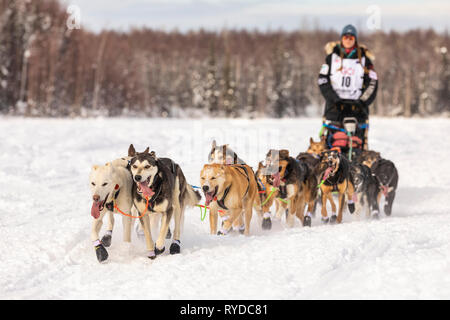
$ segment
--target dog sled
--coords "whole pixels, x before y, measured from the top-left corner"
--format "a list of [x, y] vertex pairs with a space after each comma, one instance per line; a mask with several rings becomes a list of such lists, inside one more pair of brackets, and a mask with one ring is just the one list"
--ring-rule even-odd
[[360, 154], [364, 150], [368, 150], [368, 142], [367, 140], [368, 136], [369, 122], [367, 119], [364, 123], [360, 123], [354, 113], [355, 107], [351, 101], [346, 101], [342, 106], [343, 110], [340, 121], [336, 121], [324, 120], [320, 133], [320, 137], [325, 136], [325, 139], [328, 149], [333, 149], [337, 150], [341, 153], [345, 154], [350, 161]]

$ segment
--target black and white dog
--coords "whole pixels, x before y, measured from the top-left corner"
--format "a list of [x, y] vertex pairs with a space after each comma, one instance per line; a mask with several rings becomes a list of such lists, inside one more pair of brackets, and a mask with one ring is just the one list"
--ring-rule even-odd
[[379, 190], [378, 195], [378, 202], [383, 194], [385, 197], [384, 213], [388, 216], [390, 216], [392, 212], [393, 201], [394, 201], [398, 184], [399, 175], [397, 170], [393, 162], [389, 160], [385, 159], [380, 159], [372, 164], [371, 170], [379, 186]]
[[[164, 252], [165, 248], [165, 239], [169, 229], [169, 224], [173, 216], [175, 224], [173, 235], [173, 241], [170, 248], [170, 254], [175, 254], [180, 252], [180, 245], [181, 227], [184, 211], [187, 206], [194, 206], [199, 203], [201, 196], [199, 192], [193, 190], [191, 186], [187, 184], [186, 179], [179, 165], [168, 158], [158, 158], [153, 151], [149, 153], [149, 147], [142, 153], [137, 153], [132, 145], [130, 145], [128, 155], [133, 158], [130, 161], [130, 168], [134, 183], [132, 190], [133, 202], [139, 214], [143, 226], [149, 258], [154, 259], [158, 255]], [[162, 213], [161, 229], [155, 246], [151, 233], [149, 214], [154, 213]]]
[[372, 176], [377, 186], [371, 190], [373, 196], [377, 198], [377, 202], [379, 203], [382, 195], [384, 195], [386, 200], [384, 208], [384, 213], [388, 216], [390, 216], [392, 212], [393, 200], [394, 202], [399, 176], [398, 171], [393, 162], [389, 160], [382, 158], [380, 152], [370, 151], [363, 151], [359, 159], [360, 162], [368, 166], [371, 170]]
[[359, 218], [362, 208], [366, 205], [367, 212], [367, 216], [372, 216], [372, 218], [378, 218], [379, 209], [378, 207], [377, 196], [379, 188], [375, 177], [373, 176], [369, 167], [363, 164], [355, 162], [351, 162], [350, 171], [351, 180], [353, 184], [354, 188], [354, 193], [353, 195], [356, 209], [355, 212]]

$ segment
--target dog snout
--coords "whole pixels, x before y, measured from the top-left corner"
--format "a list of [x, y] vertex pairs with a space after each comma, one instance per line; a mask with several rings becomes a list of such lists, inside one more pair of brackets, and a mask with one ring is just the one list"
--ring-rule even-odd
[[142, 176], [140, 175], [136, 175], [135, 177], [135, 181], [139, 182], [140, 180], [141, 182]]
[[206, 185], [205, 184], [202, 188], [204, 192], [208, 192], [209, 188], [210, 187]]
[[93, 198], [94, 201], [97, 202], [100, 200], [100, 196], [98, 195], [94, 195]]

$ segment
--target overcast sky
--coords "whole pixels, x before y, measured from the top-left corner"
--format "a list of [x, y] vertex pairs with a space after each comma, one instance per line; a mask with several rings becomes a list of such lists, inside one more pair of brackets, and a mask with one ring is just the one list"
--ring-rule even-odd
[[415, 0], [375, 0], [371, 1], [359, 0], [340, 1], [330, 0], [219, 0], [64, 0], [68, 4], [74, 4], [80, 8], [82, 25], [90, 30], [98, 31], [104, 28], [126, 31], [131, 27], [145, 26], [158, 29], [171, 30], [176, 28], [181, 31], [203, 28], [216, 30], [241, 28], [265, 30], [281, 28], [285, 30], [290, 30], [319, 27], [323, 29], [332, 28], [340, 31], [344, 25], [351, 23], [363, 30], [379, 26], [384, 30], [394, 29], [400, 31], [421, 27], [426, 28], [431, 27], [440, 32], [448, 30], [450, 18], [450, 0], [440, 0], [423, 1]]

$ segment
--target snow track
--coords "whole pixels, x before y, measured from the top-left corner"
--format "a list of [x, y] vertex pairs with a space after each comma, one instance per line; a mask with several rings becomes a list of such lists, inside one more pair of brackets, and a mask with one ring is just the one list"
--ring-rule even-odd
[[153, 261], [145, 257], [145, 244], [133, 233], [131, 244], [123, 243], [121, 217], [117, 216], [108, 263], [98, 264], [89, 237], [91, 224], [88, 176], [91, 166], [124, 156], [131, 142], [140, 151], [148, 146], [159, 155], [171, 157], [180, 164], [190, 184], [198, 185], [200, 169], [206, 161], [212, 137], [220, 144], [227, 143], [248, 163], [255, 168], [269, 148], [288, 148], [294, 156], [306, 149], [310, 136], [317, 137], [321, 119], [249, 120], [207, 120], [119, 119], [73, 120], [3, 118], [0, 122], [0, 258], [0, 299], [318, 299], [360, 299], [404, 298], [409, 299], [450, 298], [450, 171], [448, 167], [450, 143], [445, 134], [450, 130], [450, 119], [371, 119], [370, 147], [395, 163], [399, 171], [399, 186], [392, 217], [383, 217], [378, 221], [367, 221], [363, 212], [359, 220], [345, 211], [343, 224], [333, 226], [320, 224], [319, 211], [312, 228], [301, 229], [297, 220], [293, 229], [286, 229], [283, 222], [275, 222], [272, 231], [263, 232], [254, 213], [250, 238], [233, 233], [225, 237], [210, 236], [208, 219], [201, 223], [198, 207], [186, 211], [181, 255], [171, 256], [167, 252]]

